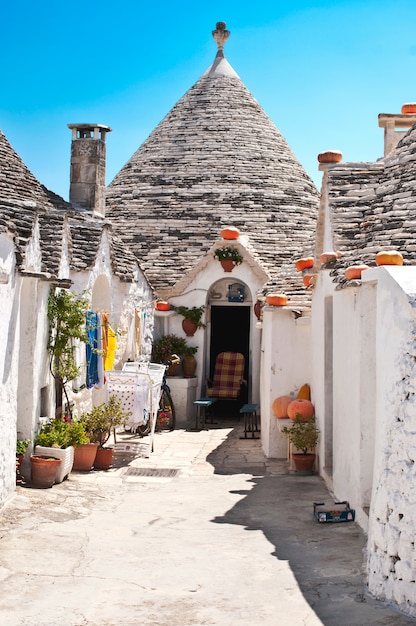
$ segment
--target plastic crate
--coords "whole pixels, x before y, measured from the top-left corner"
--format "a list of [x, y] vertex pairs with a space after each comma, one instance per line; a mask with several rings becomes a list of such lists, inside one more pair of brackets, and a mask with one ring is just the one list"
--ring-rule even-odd
[[314, 515], [317, 521], [321, 523], [347, 522], [355, 520], [355, 510], [351, 509], [347, 501], [343, 501], [341, 502], [336, 502], [330, 506], [323, 503], [314, 503]]

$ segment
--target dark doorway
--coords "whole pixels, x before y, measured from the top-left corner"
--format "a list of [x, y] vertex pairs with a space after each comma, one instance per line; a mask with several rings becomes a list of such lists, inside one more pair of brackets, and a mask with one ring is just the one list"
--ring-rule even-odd
[[210, 353], [210, 377], [212, 380], [216, 358], [219, 353], [225, 351], [239, 352], [243, 354], [245, 359], [245, 366], [244, 377], [248, 384], [243, 387], [241, 396], [238, 401], [225, 401], [216, 403], [215, 412], [218, 415], [222, 414], [231, 415], [238, 415], [239, 408], [248, 401], [249, 373], [250, 317], [250, 306], [211, 306], [211, 330]]

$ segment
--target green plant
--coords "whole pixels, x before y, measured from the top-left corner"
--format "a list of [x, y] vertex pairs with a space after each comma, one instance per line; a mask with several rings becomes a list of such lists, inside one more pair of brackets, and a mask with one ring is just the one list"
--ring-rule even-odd
[[166, 363], [174, 353], [180, 356], [184, 356], [190, 348], [185, 339], [179, 337], [174, 334], [169, 334], [163, 336], [154, 343], [152, 353], [152, 361], [156, 363]]
[[182, 305], [177, 307], [175, 306], [170, 307], [180, 315], [196, 324], [197, 328], [205, 328], [205, 324], [201, 320], [203, 314], [205, 309], [203, 305], [199, 307], [194, 306], [190, 308]]
[[95, 406], [88, 412], [81, 414], [80, 421], [84, 425], [85, 429], [89, 436], [91, 442], [99, 443], [99, 447], [103, 447], [110, 437], [112, 431], [117, 426], [125, 423], [129, 416], [121, 407], [120, 401], [115, 396], [111, 396], [108, 401], [99, 405]]
[[35, 437], [35, 445], [57, 448], [65, 448], [71, 445], [76, 447], [84, 443], [88, 443], [89, 439], [84, 427], [79, 421], [59, 417], [49, 421], [43, 425]]
[[198, 350], [198, 347], [196, 346], [188, 346], [187, 345], [186, 350], [183, 355], [184, 356], [195, 355]]
[[57, 414], [62, 406], [62, 392], [64, 394], [69, 407], [69, 401], [65, 386], [70, 381], [76, 378], [80, 372], [75, 359], [75, 339], [87, 344], [86, 314], [88, 309], [88, 301], [85, 297], [75, 294], [63, 289], [54, 289], [49, 293], [47, 314], [49, 322], [49, 334], [47, 348], [51, 356], [50, 365], [50, 370], [58, 385], [56, 404]]
[[25, 454], [27, 449], [31, 442], [31, 440], [29, 439], [20, 439], [18, 438], [16, 442], [16, 455], [23, 455]]
[[214, 258], [216, 258], [220, 261], [225, 260], [232, 260], [237, 266], [243, 262], [243, 258], [235, 247], [227, 246], [225, 247], [221, 247], [216, 249], [214, 253]]
[[300, 414], [296, 414], [292, 427], [283, 427], [282, 431], [297, 450], [303, 454], [308, 454], [308, 451], [314, 451], [319, 438], [319, 430], [316, 426], [315, 421], [315, 417], [311, 417], [308, 421], [301, 421], [302, 417]]

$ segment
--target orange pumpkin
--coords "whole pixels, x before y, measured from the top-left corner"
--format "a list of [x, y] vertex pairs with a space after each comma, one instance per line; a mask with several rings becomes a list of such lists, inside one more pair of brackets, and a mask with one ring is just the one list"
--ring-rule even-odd
[[221, 237], [226, 240], [235, 240], [239, 238], [240, 234], [240, 232], [238, 228], [231, 226], [230, 226], [223, 228], [221, 231]]
[[320, 153], [319, 153], [317, 158], [319, 163], [337, 163], [341, 161], [342, 161], [342, 152], [335, 150], [330, 150]]
[[401, 253], [397, 251], [379, 251], [376, 256], [376, 266], [385, 265], [403, 265], [403, 257]]
[[270, 294], [266, 296], [266, 304], [270, 305], [271, 306], [284, 306], [286, 305], [288, 301], [288, 297], [284, 294]]
[[288, 405], [287, 410], [288, 415], [290, 419], [295, 420], [296, 416], [299, 416], [300, 421], [307, 422], [310, 418], [314, 416], [314, 406], [310, 400], [304, 399], [295, 399]]
[[348, 280], [360, 279], [361, 277], [362, 271], [369, 269], [368, 265], [363, 264], [361, 265], [354, 265], [347, 268], [344, 272], [344, 274]]
[[323, 252], [320, 256], [320, 262], [323, 264], [336, 261], [338, 258], [338, 254], [334, 251], [329, 251], [327, 252]]
[[164, 301], [158, 301], [156, 304], [156, 310], [163, 311], [169, 311], [170, 309], [170, 305], [168, 302]]
[[416, 114], [416, 103], [406, 103], [402, 105], [401, 109], [401, 113], [404, 114]]
[[314, 258], [312, 257], [307, 257], [299, 259], [295, 262], [295, 266], [298, 271], [303, 271], [304, 269], [308, 269], [313, 267], [314, 265]]
[[289, 396], [285, 395], [286, 396], [280, 396], [274, 399], [272, 405], [272, 409], [274, 416], [280, 419], [288, 418], [287, 407], [292, 402], [293, 398]]
[[313, 284], [314, 276], [313, 274], [305, 274], [303, 277], [303, 283], [305, 287], [308, 287]]
[[310, 400], [310, 385], [308, 384], [304, 384], [299, 390], [297, 395], [297, 399], [303, 399]]

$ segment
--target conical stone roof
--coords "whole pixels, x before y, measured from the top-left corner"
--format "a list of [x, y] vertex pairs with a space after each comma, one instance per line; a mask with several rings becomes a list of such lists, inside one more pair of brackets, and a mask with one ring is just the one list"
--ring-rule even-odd
[[301, 299], [306, 298], [302, 282], [292, 262], [300, 256], [313, 253], [319, 195], [313, 183], [297, 160], [283, 137], [224, 57], [220, 40], [226, 24], [219, 23], [213, 34], [220, 43], [215, 62], [173, 108], [118, 174], [107, 189], [107, 216], [136, 255], [154, 287], [165, 294], [210, 249], [224, 225], [234, 225], [249, 238], [251, 248], [261, 264], [273, 277], [272, 283]]

